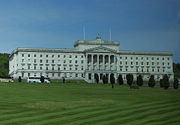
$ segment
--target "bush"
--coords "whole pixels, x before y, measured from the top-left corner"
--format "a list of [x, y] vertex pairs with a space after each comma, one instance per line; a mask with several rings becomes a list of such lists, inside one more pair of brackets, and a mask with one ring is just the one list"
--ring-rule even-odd
[[178, 89], [178, 79], [176, 78], [174, 78], [174, 81], [173, 85], [174, 89]]
[[133, 75], [132, 74], [128, 74], [126, 75], [127, 83], [130, 87], [131, 86], [133, 82]]
[[167, 74], [163, 76], [163, 85], [164, 89], [168, 89], [170, 85], [169, 78]]
[[154, 87], [155, 85], [154, 75], [151, 75], [149, 80], [148, 83], [149, 88], [150, 87]]
[[95, 80], [98, 85], [99, 82], [99, 78], [98, 74], [95, 74]]
[[118, 76], [118, 80], [117, 80], [119, 85], [123, 85], [124, 82], [123, 81], [122, 75], [120, 75]]
[[104, 75], [103, 76], [103, 84], [107, 84], [108, 82], [108, 77]]
[[141, 75], [140, 74], [137, 78], [137, 84], [138, 86], [142, 86], [143, 84], [143, 80]]
[[19, 76], [18, 81], [19, 82], [21, 82], [22, 81], [21, 76]]
[[41, 76], [40, 80], [42, 84], [43, 82], [44, 84], [44, 78], [45, 80], [44, 76]]
[[110, 77], [110, 82], [111, 84], [115, 84], [115, 81], [114, 74], [111, 74]]
[[163, 79], [160, 79], [160, 87], [163, 88], [164, 87], [163, 84]]

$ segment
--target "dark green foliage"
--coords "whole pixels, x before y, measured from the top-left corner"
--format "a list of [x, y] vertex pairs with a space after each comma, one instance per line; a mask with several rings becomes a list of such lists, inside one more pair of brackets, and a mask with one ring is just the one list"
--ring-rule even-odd
[[160, 79], [160, 87], [163, 88], [163, 79]]
[[44, 84], [44, 78], [45, 80], [44, 76], [41, 76], [40, 80], [42, 84], [43, 82]]
[[173, 85], [174, 89], [178, 89], [178, 79], [176, 78], [174, 78], [174, 81]]
[[22, 81], [21, 76], [19, 76], [18, 81], [19, 82], [21, 82]]
[[117, 80], [119, 85], [123, 85], [124, 82], [123, 81], [122, 75], [120, 75], [118, 76], [118, 80]]
[[148, 83], [149, 88], [150, 87], [154, 87], [155, 85], [154, 75], [151, 75], [149, 80]]
[[103, 77], [103, 84], [107, 84], [108, 82], [108, 77], [104, 75], [103, 75], [102, 79]]
[[164, 75], [163, 78], [163, 85], [164, 89], [168, 89], [170, 85], [169, 79], [168, 75]]
[[180, 78], [180, 63], [173, 63], [173, 67], [174, 75], [176, 78]]
[[133, 75], [132, 74], [128, 74], [126, 75], [127, 83], [130, 87], [131, 86], [133, 82]]
[[110, 82], [112, 86], [113, 89], [114, 87], [115, 81], [114, 74], [111, 74], [110, 77]]
[[143, 84], [143, 79], [141, 75], [140, 74], [137, 78], [137, 84], [138, 86], [142, 86]]
[[96, 74], [94, 75], [96, 83], [98, 84], [99, 82], [99, 78], [98, 74]]
[[5, 77], [9, 76], [8, 75], [9, 69], [9, 54], [3, 53], [4, 54], [0, 54], [0, 76]]

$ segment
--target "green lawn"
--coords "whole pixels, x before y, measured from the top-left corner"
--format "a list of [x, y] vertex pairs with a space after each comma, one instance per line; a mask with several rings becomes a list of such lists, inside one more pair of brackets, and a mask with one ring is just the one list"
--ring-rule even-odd
[[180, 125], [180, 90], [176, 90], [172, 89], [165, 90], [160, 88], [153, 88], [143, 87], [139, 89], [130, 89], [127, 85], [122, 86], [116, 85], [113, 90], [110, 85], [94, 84], [50, 84], [41, 84], [13, 83], [0, 83], [0, 125]]

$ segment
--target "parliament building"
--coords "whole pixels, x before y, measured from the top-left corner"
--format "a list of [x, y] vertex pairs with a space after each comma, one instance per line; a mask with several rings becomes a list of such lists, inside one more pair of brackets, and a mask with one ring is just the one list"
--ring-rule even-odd
[[142, 76], [144, 80], [148, 80], [151, 74], [155, 76], [155, 80], [159, 81], [163, 77], [164, 73], [168, 75], [170, 80], [173, 80], [174, 76], [173, 71], [173, 62], [172, 58], [173, 54], [169, 52], [157, 52], [135, 51], [125, 51], [119, 49], [120, 43], [117, 41], [112, 41], [102, 40], [100, 36], [98, 35], [95, 40], [79, 40], [74, 43], [74, 49], [65, 49], [57, 48], [59, 49], [49, 48], [18, 48], [13, 51], [10, 56], [9, 61], [9, 75], [15, 79], [20, 76], [24, 79], [27, 79], [29, 77], [38, 77], [42, 76], [47, 77], [51, 79], [62, 79], [63, 77], [67, 79], [81, 79], [86, 81], [90, 83], [95, 82], [95, 74], [99, 79], [101, 83], [103, 75], [106, 75], [110, 80], [110, 75], [113, 74], [116, 80], [118, 77], [118, 75], [122, 75], [123, 79], [125, 80], [127, 74], [133, 74], [135, 81], [138, 75]]

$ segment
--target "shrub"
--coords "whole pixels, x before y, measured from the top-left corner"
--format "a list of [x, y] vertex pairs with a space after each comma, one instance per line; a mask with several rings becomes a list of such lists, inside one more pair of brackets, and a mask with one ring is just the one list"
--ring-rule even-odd
[[128, 74], [126, 75], [127, 83], [130, 87], [131, 86], [133, 82], [133, 75], [132, 74]]
[[160, 79], [160, 87], [163, 88], [163, 79]]
[[178, 79], [176, 78], [174, 78], [174, 81], [173, 85], [174, 89], [178, 89]]
[[169, 78], [167, 74], [163, 76], [163, 85], [164, 89], [168, 89], [170, 85], [169, 80]]
[[123, 80], [122, 75], [120, 75], [118, 76], [118, 80], [117, 80], [119, 85], [122, 85], [124, 83]]
[[138, 86], [142, 86], [143, 84], [143, 80], [141, 75], [140, 74], [137, 78], [137, 84]]
[[98, 85], [99, 82], [99, 78], [98, 74], [95, 74], [95, 80]]
[[22, 81], [21, 76], [19, 76], [18, 81], [19, 82], [21, 82]]
[[115, 84], [115, 81], [114, 74], [111, 74], [110, 77], [110, 82], [111, 84]]
[[104, 75], [103, 76], [103, 84], [107, 84], [108, 82], [108, 77]]
[[149, 80], [148, 83], [149, 88], [150, 87], [154, 87], [155, 85], [154, 75], [151, 75]]
[[40, 80], [42, 84], [43, 82], [44, 84], [44, 76], [41, 76]]

